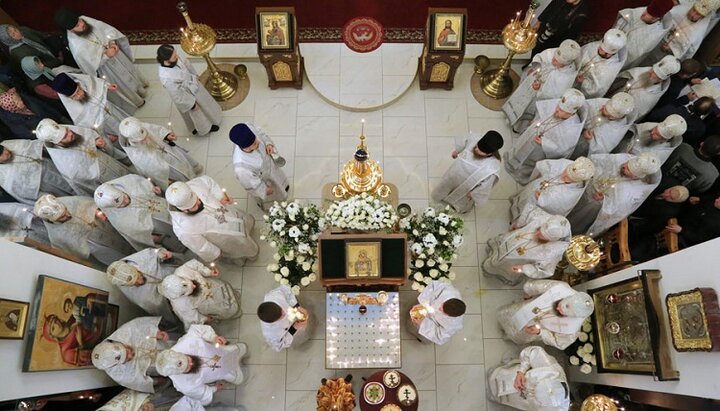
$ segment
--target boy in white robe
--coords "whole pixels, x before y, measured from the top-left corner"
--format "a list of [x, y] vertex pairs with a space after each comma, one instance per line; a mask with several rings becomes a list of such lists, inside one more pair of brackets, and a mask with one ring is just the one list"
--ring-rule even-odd
[[627, 69], [637, 66], [662, 40], [672, 25], [672, 19], [668, 13], [674, 5], [672, 0], [654, 0], [646, 7], [642, 7], [623, 9], [619, 11], [614, 27], [621, 30], [626, 34], [627, 40], [626, 48], [627, 56], [623, 69]]
[[282, 285], [265, 294], [263, 301], [258, 307], [257, 313], [261, 323], [261, 330], [266, 342], [274, 351], [279, 352], [292, 346], [296, 347], [307, 341], [311, 333], [309, 329], [310, 319], [308, 311], [299, 304], [288, 285]]
[[697, 0], [693, 3], [689, 2], [675, 6], [669, 13], [672, 26], [657, 48], [646, 58], [645, 63], [652, 63], [668, 53], [681, 60], [692, 58], [695, 54], [713, 25], [717, 22], [715, 14], [720, 6], [720, 0]]
[[545, 344], [563, 350], [572, 344], [577, 338], [577, 334], [580, 330], [583, 322], [594, 310], [593, 300], [588, 294], [574, 290], [565, 282], [553, 280], [538, 280], [530, 279], [523, 284], [524, 300], [503, 306], [498, 309], [498, 321], [507, 338], [520, 345], [541, 341]]
[[633, 124], [635, 119], [633, 98], [628, 93], [620, 92], [609, 98], [599, 98], [586, 100], [588, 112], [583, 131], [573, 153], [570, 158], [611, 152], [623, 138], [628, 130]]
[[409, 313], [408, 331], [415, 335], [422, 342], [430, 342], [441, 345], [450, 341], [451, 337], [463, 328], [463, 322], [466, 306], [459, 291], [449, 283], [433, 280], [423, 290], [418, 296], [418, 304], [412, 307]]
[[605, 95], [623, 66], [627, 56], [625, 49], [626, 39], [625, 33], [617, 29], [610, 29], [604, 35], [602, 40], [589, 43], [582, 47], [579, 63], [578, 74], [575, 81], [574, 87], [580, 90], [588, 99], [601, 97]]
[[675, 114], [671, 114], [666, 119], [659, 123], [643, 123], [633, 125], [623, 140], [616, 148], [613, 153], [627, 153], [637, 155], [644, 152], [650, 152], [654, 154], [662, 164], [683, 141], [683, 135], [687, 129], [687, 124], [685, 120], [682, 116]]
[[643, 118], [649, 111], [653, 109], [661, 97], [668, 89], [670, 85], [670, 76], [678, 72], [681, 66], [679, 60], [672, 56], [667, 56], [650, 67], [636, 67], [619, 73], [609, 93], [611, 95], [617, 92], [625, 92], [631, 95], [634, 101], [636, 118], [638, 120]]

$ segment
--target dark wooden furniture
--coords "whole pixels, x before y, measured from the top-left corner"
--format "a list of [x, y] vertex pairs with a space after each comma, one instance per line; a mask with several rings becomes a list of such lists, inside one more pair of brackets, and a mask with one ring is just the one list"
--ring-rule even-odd
[[594, 277], [598, 277], [612, 273], [633, 265], [635, 265], [631, 258], [628, 239], [628, 219], [623, 219], [622, 221], [602, 235], [599, 240], [602, 248], [602, 256], [600, 261], [594, 270]]
[[[283, 87], [292, 87], [298, 89], [302, 89], [304, 73], [304, 61], [299, 49], [297, 25], [295, 15], [294, 7], [256, 7], [257, 42], [259, 59], [267, 71], [269, 88], [274, 90]], [[284, 39], [286, 43], [282, 48], [275, 46], [268, 47], [263, 39], [268, 35], [267, 30], [263, 25], [262, 14], [287, 13], [287, 22]]]
[[[422, 54], [419, 60], [419, 65], [418, 69], [420, 89], [423, 90], [430, 88], [443, 88], [450, 91], [454, 85], [454, 77], [458, 67], [462, 64], [465, 53], [465, 48], [467, 29], [467, 9], [461, 8], [429, 8], [427, 22], [426, 20], [425, 42]], [[436, 14], [452, 14], [456, 13], [462, 15], [462, 27], [458, 29], [458, 43], [459, 48], [456, 50], [442, 49], [437, 49], [433, 46], [438, 35], [435, 29]]]

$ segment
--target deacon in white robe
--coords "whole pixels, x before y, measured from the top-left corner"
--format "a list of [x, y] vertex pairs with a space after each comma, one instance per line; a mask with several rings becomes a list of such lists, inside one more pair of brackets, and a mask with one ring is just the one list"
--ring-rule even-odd
[[680, 62], [672, 56], [667, 56], [660, 61], [656, 63], [651, 67], [638, 67], [627, 70], [620, 73], [614, 83], [609, 94], [611, 95], [617, 92], [625, 92], [631, 95], [634, 101], [636, 118], [638, 120], [643, 118], [657, 103], [664, 93], [668, 90], [670, 83], [670, 76], [676, 73], [680, 70]]
[[102, 264], [107, 265], [133, 252], [132, 248], [117, 232], [97, 208], [92, 198], [75, 196], [57, 198], [49, 194], [40, 197], [35, 204], [34, 213], [44, 221], [52, 246], [66, 251], [82, 259], [94, 258]]
[[466, 306], [459, 291], [449, 283], [433, 280], [423, 290], [418, 296], [418, 304], [412, 307], [409, 313], [408, 330], [424, 342], [430, 342], [440, 345], [447, 343], [458, 332], [463, 329], [463, 322]]
[[140, 317], [129, 321], [121, 326], [107, 338], [93, 348], [91, 360], [95, 367], [106, 372], [115, 382], [125, 387], [142, 392], [153, 393], [155, 384], [161, 381], [153, 378], [159, 376], [155, 369], [155, 360], [158, 353], [171, 347], [169, 334], [161, 328], [161, 317]]
[[192, 64], [179, 56], [171, 45], [165, 44], [159, 47], [157, 51], [157, 59], [160, 64], [158, 75], [163, 86], [170, 95], [173, 102], [180, 113], [188, 129], [194, 134], [205, 135], [211, 132], [218, 131], [222, 120], [222, 109], [200, 82], [196, 71]]
[[580, 55], [580, 46], [573, 40], [568, 39], [563, 41], [558, 48], [548, 49], [536, 54], [524, 72], [517, 88], [502, 107], [515, 133], [523, 133], [535, 114], [535, 101], [560, 98], [565, 90], [572, 87], [577, 73], [575, 62]]
[[28, 205], [33, 205], [39, 196], [46, 194], [52, 194], [56, 196], [66, 196], [73, 195], [74, 191], [57, 169], [51, 159], [43, 156], [43, 141], [19, 139], [21, 140], [6, 140], [0, 143], [0, 187], [18, 201]]
[[250, 215], [240, 211], [231, 206], [233, 202], [215, 181], [207, 176], [200, 176], [186, 183], [176, 182], [171, 185], [166, 192], [166, 199], [171, 206], [170, 211], [172, 217], [173, 229], [180, 241], [193, 252], [206, 262], [212, 262], [222, 257], [234, 260], [245, 258], [256, 258], [260, 248], [250, 236], [254, 223], [254, 218]]
[[671, 28], [655, 50], [649, 54], [644, 63], [649, 64], [662, 58], [667, 54], [671, 54], [681, 61], [693, 57], [711, 28], [717, 21], [715, 15], [720, 5], [720, 0], [698, 0], [693, 3], [678, 4], [669, 13], [671, 21]]
[[671, 154], [683, 141], [683, 135], [687, 129], [687, 124], [685, 120], [682, 116], [675, 114], [671, 114], [666, 119], [659, 123], [646, 123], [636, 124], [631, 127], [623, 140], [616, 148], [613, 152], [618, 153], [627, 153], [637, 155], [644, 152], [651, 152], [657, 157], [661, 164], [665, 162]]
[[104, 151], [112, 148], [107, 139], [99, 136], [93, 129], [67, 125], [59, 125], [51, 119], [43, 119], [38, 125], [35, 133], [37, 138], [45, 143], [45, 147], [59, 172], [78, 195], [92, 196], [97, 186], [103, 183], [131, 173], [130, 169]]
[[222, 387], [222, 381], [237, 385], [241, 384], [244, 378], [240, 363], [242, 358], [247, 352], [247, 347], [244, 343], [228, 344], [225, 338], [217, 335], [211, 326], [204, 325], [192, 325], [187, 332], [170, 350], [166, 350], [158, 354], [156, 365], [158, 373], [170, 377], [176, 389], [186, 396], [198, 401], [204, 406], [209, 405], [212, 401], [214, 393]]
[[536, 411], [568, 411], [570, 404], [570, 399], [568, 382], [563, 368], [556, 359], [539, 346], [528, 346], [521, 351], [518, 359], [512, 359], [489, 371], [488, 384], [491, 400], [500, 404], [521, 410]]
[[565, 282], [553, 280], [538, 280], [530, 279], [523, 284], [524, 300], [503, 306], [498, 309], [498, 321], [507, 338], [520, 345], [541, 341], [545, 344], [563, 350], [572, 344], [577, 338], [577, 334], [580, 330], [583, 322], [594, 310], [593, 300], [588, 294], [574, 290]]
[[[177, 402], [180, 395], [170, 386], [169, 386], [164, 389], [158, 390], [154, 393], [146, 393], [130, 389], [126, 389], [122, 391], [98, 409], [96, 411], [146, 411], [163, 410]], [[187, 409], [178, 408], [177, 411], [187, 411]]]
[[504, 145], [502, 136], [497, 131], [491, 130], [481, 137], [473, 134], [460, 138], [455, 138], [455, 149], [451, 154], [454, 161], [441, 180], [431, 194], [432, 201], [446, 203], [459, 213], [467, 213], [476, 205], [481, 206], [487, 202], [492, 189], [499, 179], [500, 163], [499, 149]]
[[128, 117], [121, 122], [120, 131], [128, 144], [123, 147], [129, 158], [140, 174], [152, 179], [153, 183], [165, 190], [174, 181], [187, 181], [195, 177], [203, 171], [203, 166], [196, 161], [185, 149], [176, 144], [177, 136], [172, 130], [158, 125], [142, 122], [133, 117]]
[[153, 184], [145, 178], [134, 174], [129, 174], [102, 184], [95, 190], [94, 197], [96, 204], [105, 214], [115, 229], [138, 251], [151, 247], [161, 245], [174, 252], [182, 252], [186, 250], [174, 234], [167, 202], [161, 195], [161, 189]]
[[560, 262], [569, 244], [571, 234], [570, 225], [565, 217], [552, 215], [537, 207], [513, 224], [514, 230], [496, 237], [488, 242], [488, 247], [487, 257], [482, 265], [485, 276], [492, 276], [509, 285], [517, 285], [527, 277], [534, 279], [550, 278], [554, 273], [556, 265]]
[[183, 323], [187, 331], [194, 324], [206, 324], [228, 319], [237, 318], [241, 315], [240, 296], [230, 283], [216, 278], [220, 275], [218, 268], [210, 268], [198, 261], [193, 259], [179, 267], [171, 274], [166, 276], [158, 287], [158, 293], [170, 300], [173, 310]]
[[626, 49], [627, 55], [623, 69], [635, 67], [659, 44], [670, 29], [673, 21], [668, 13], [674, 6], [672, 0], [654, 0], [646, 7], [620, 9], [614, 28], [622, 30], [626, 35], [627, 39]]
[[565, 159], [547, 160], [538, 161], [531, 176], [531, 181], [517, 194], [511, 198], [511, 221], [516, 221], [526, 212], [537, 206], [550, 214], [565, 216], [569, 213], [585, 191], [587, 181], [591, 179], [595, 170], [592, 161], [585, 157], [579, 157], [573, 161]]
[[578, 71], [574, 87], [580, 90], [588, 99], [601, 97], [605, 95], [623, 66], [627, 57], [625, 49], [626, 39], [625, 33], [617, 29], [610, 29], [604, 35], [602, 41], [591, 42], [582, 47]]
[[49, 245], [50, 241], [43, 221], [35, 216], [32, 208], [25, 204], [19, 203], [10, 202], [6, 203], [0, 203], [0, 238], [19, 238], [21, 239], [28, 238], [40, 243]]
[[118, 91], [130, 102], [136, 107], [144, 106], [148, 83], [133, 63], [134, 59], [127, 37], [115, 28], [106, 23], [63, 8], [57, 11], [55, 18], [56, 24], [67, 31], [67, 39], [70, 50], [79, 68], [88, 75], [102, 77], [110, 82], [118, 85]]
[[582, 131], [585, 120], [586, 112], [583, 108], [585, 99], [582, 93], [575, 89], [569, 89], [564, 93], [562, 98], [537, 102], [537, 114], [530, 125], [514, 144], [512, 151], [504, 153], [505, 168], [514, 179], [521, 184], [528, 184], [536, 163], [545, 159], [551, 159], [568, 158], [572, 153]]
[[263, 301], [258, 307], [257, 312], [259, 318], [263, 337], [272, 350], [279, 352], [292, 346], [296, 347], [307, 341], [312, 332], [309, 326], [312, 322], [308, 311], [300, 305], [288, 285], [282, 285], [265, 294]]
[[621, 92], [613, 95], [611, 99], [601, 98], [586, 100], [588, 113], [581, 136], [571, 157], [573, 159], [577, 157], [611, 152], [623, 138], [635, 119], [633, 98], [627, 93]]
[[637, 156], [629, 154], [599, 154], [590, 157], [596, 168], [596, 173], [582, 197], [567, 217], [571, 224], [573, 234], [585, 234], [595, 237], [600, 235], [636, 210], [659, 184], [661, 176], [659, 172], [661, 164], [657, 157], [650, 153], [643, 153]]

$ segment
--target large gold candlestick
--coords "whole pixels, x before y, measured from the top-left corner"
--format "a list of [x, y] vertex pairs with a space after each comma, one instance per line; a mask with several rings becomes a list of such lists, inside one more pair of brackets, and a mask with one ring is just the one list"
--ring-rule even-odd
[[565, 256], [568, 262], [580, 271], [588, 271], [595, 267], [599, 263], [601, 256], [601, 251], [597, 242], [587, 235], [577, 235], [572, 237], [570, 243], [565, 252]]
[[337, 198], [346, 198], [357, 194], [368, 193], [384, 198], [388, 197], [391, 192], [390, 187], [383, 183], [383, 175], [382, 170], [379, 164], [369, 158], [368, 148], [365, 142], [364, 129], [364, 119], [363, 122], [363, 129], [360, 136], [360, 143], [357, 147], [352, 160], [349, 160], [344, 166], [340, 174], [340, 182], [332, 187], [332, 194]]

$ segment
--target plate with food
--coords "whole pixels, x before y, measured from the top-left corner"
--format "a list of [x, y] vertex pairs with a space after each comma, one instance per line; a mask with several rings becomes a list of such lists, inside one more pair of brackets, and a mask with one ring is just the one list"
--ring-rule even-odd
[[382, 384], [375, 382], [370, 382], [365, 386], [363, 394], [365, 400], [368, 404], [373, 405], [381, 404], [385, 397], [385, 390]]

